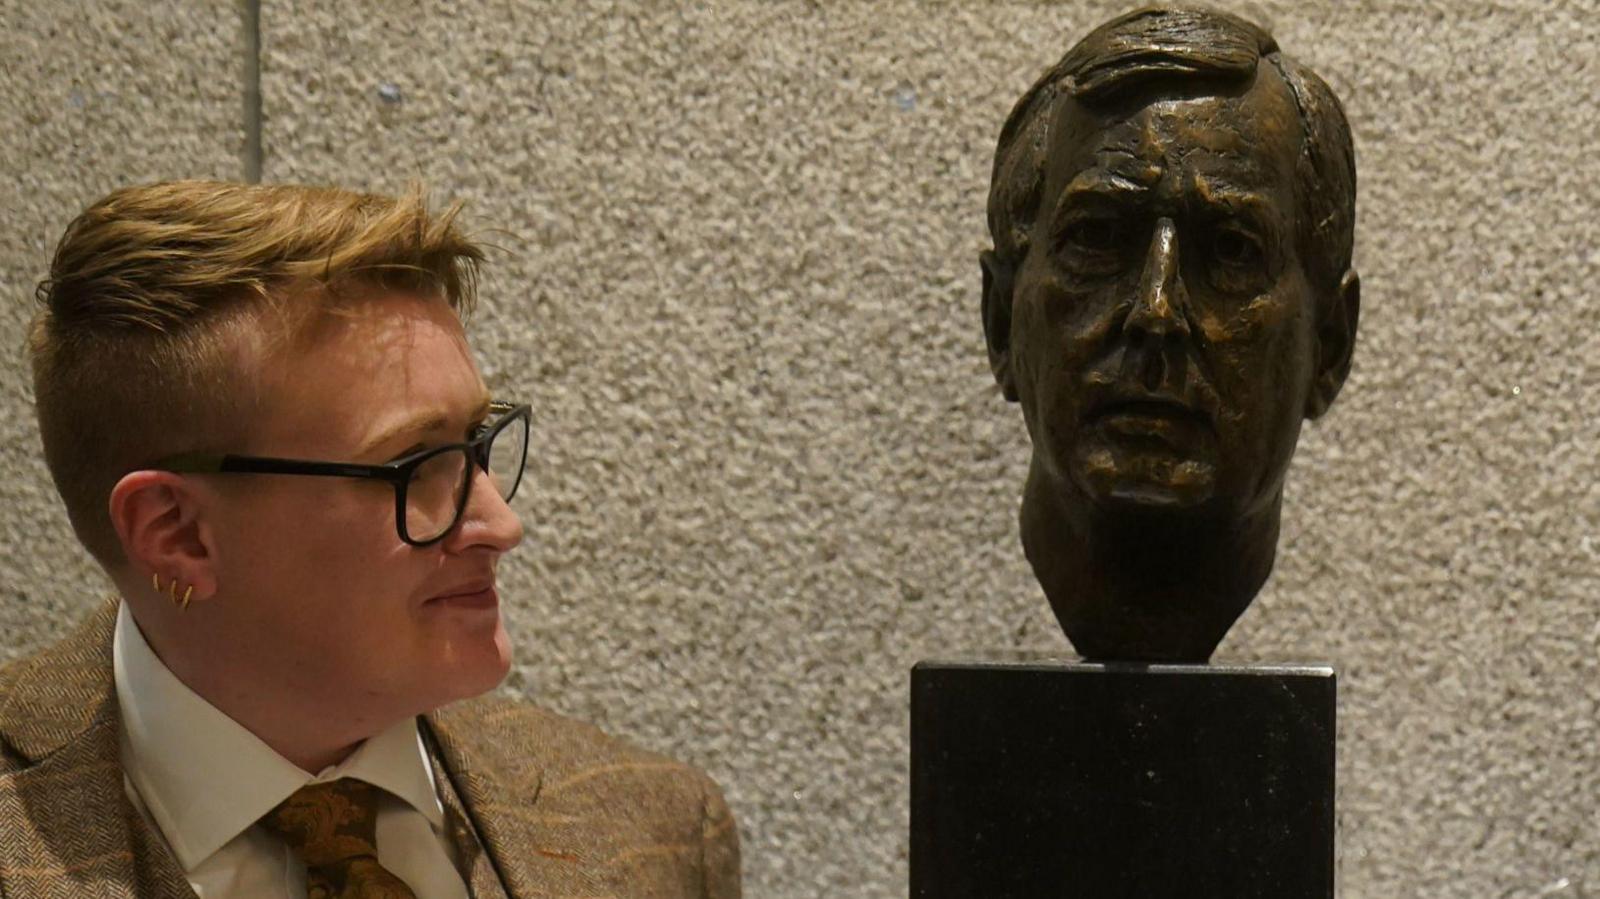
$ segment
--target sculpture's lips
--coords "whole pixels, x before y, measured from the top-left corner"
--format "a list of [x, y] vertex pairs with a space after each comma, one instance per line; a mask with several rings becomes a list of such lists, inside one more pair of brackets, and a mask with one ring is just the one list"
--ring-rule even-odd
[[1135, 417], [1181, 421], [1204, 425], [1210, 425], [1210, 417], [1202, 411], [1180, 401], [1162, 397], [1128, 397], [1108, 400], [1097, 405], [1092, 412], [1092, 418], [1097, 420], [1115, 417]]
[[1187, 455], [1209, 445], [1214, 438], [1215, 432], [1211, 417], [1192, 406], [1166, 397], [1140, 396], [1111, 399], [1093, 408], [1089, 424], [1102, 434], [1119, 441], [1132, 441], [1132, 445], [1178, 452]]

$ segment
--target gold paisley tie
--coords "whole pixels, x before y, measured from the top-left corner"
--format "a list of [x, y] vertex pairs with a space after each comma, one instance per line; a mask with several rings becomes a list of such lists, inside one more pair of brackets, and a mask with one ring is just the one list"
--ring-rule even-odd
[[333, 781], [310, 784], [298, 790], [260, 820], [265, 827], [282, 838], [306, 866], [307, 899], [417, 899], [414, 893], [405, 883], [378, 863], [375, 835], [379, 788], [349, 777]]

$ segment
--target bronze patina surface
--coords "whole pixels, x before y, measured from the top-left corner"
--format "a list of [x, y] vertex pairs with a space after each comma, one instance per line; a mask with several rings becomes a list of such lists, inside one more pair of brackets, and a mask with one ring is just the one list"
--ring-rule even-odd
[[1358, 322], [1359, 282], [1351, 263], [1356, 181], [1350, 131], [1340, 104], [1322, 79], [1282, 54], [1265, 31], [1236, 17], [1211, 11], [1147, 9], [1116, 18], [1082, 39], [1022, 97], [1002, 128], [987, 207], [993, 248], [983, 253], [983, 319], [991, 367], [1007, 399], [1020, 404], [1033, 446], [1020, 515], [1023, 547], [1062, 627], [1080, 654], [1095, 660], [1204, 662], [1259, 590], [1274, 563], [1284, 480], [1303, 420], [1321, 415], [1335, 399], [1349, 371]]

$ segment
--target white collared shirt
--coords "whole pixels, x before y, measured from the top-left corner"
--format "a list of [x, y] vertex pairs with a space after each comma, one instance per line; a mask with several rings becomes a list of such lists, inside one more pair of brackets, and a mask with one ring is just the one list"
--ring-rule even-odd
[[258, 819], [305, 784], [353, 776], [383, 789], [375, 828], [379, 862], [409, 885], [420, 899], [467, 899], [467, 888], [453, 862], [454, 851], [444, 830], [444, 813], [415, 720], [407, 720], [365, 741], [347, 760], [312, 777], [184, 685], [152, 651], [124, 603], [119, 610], [113, 646], [115, 688], [122, 719], [121, 755], [128, 797], [166, 841], [200, 899], [305, 899], [305, 869], [283, 841], [256, 824]]

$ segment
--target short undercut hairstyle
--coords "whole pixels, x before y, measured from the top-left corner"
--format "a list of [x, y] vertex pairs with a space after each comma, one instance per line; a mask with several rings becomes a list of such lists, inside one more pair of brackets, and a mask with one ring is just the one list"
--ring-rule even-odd
[[326, 187], [274, 186], [202, 181], [178, 181], [120, 189], [95, 203], [68, 226], [36, 295], [39, 306], [28, 335], [36, 408], [47, 464], [77, 537], [102, 566], [112, 571], [126, 561], [107, 508], [111, 491], [122, 476], [180, 452], [247, 452], [251, 415], [260, 405], [257, 379], [241, 360], [250, 346], [270, 352], [291, 344], [304, 325], [373, 289], [439, 295], [461, 316], [471, 313], [483, 252], [455, 224], [459, 205], [431, 214], [419, 186], [397, 198]]
[[1069, 97], [1091, 109], [1105, 109], [1136, 92], [1169, 84], [1226, 90], [1249, 86], [1262, 59], [1272, 66], [1291, 92], [1302, 126], [1301, 151], [1295, 167], [1295, 194], [1303, 218], [1296, 245], [1315, 285], [1334, 286], [1351, 266], [1354, 238], [1356, 178], [1351, 132], [1343, 108], [1329, 87], [1313, 72], [1281, 54], [1273, 38], [1258, 26], [1223, 12], [1189, 9], [1143, 9], [1117, 18], [1092, 31], [1041, 77], [1015, 105], [1001, 131], [995, 157], [988, 203], [988, 220], [995, 264], [1013, 273], [1027, 254], [1031, 227], [1042, 200], [1045, 158], [1050, 148], [1050, 130], [1059, 102]]

